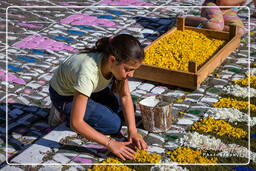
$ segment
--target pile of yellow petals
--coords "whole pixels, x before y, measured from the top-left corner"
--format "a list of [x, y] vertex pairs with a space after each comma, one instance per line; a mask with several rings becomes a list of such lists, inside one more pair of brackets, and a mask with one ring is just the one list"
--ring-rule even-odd
[[161, 159], [161, 156], [157, 154], [153, 153], [150, 153], [146, 151], [142, 150], [137, 150], [136, 154], [135, 155], [135, 162], [142, 163], [159, 163]]
[[[237, 100], [233, 98], [221, 98], [218, 102], [214, 103], [213, 106], [219, 108], [235, 108], [239, 110], [248, 110], [248, 101], [243, 101]], [[256, 111], [256, 105], [250, 104], [250, 110], [255, 111]]]
[[182, 31], [177, 30], [172, 33], [168, 35], [163, 37], [156, 43], [152, 44], [150, 48], [145, 51], [145, 57], [144, 64], [152, 65], [173, 70], [188, 71], [188, 65], [189, 61], [195, 61], [198, 67], [204, 64], [225, 42], [224, 40], [213, 39], [208, 37], [202, 33], [190, 30], [186, 30]]
[[240, 128], [235, 128], [231, 125], [223, 120], [216, 120], [212, 118], [214, 117], [209, 117], [201, 119], [192, 125], [192, 130], [205, 132], [206, 133], [212, 132], [215, 133], [220, 136], [226, 135], [233, 138], [242, 138], [246, 137], [247, 133], [247, 132]]
[[[95, 165], [90, 169], [87, 170], [90, 171], [133, 171], [135, 170], [128, 167], [123, 164], [122, 163], [118, 158], [107, 158], [100, 163], [104, 163], [108, 164], [112, 163], [121, 164], [119, 165]], [[134, 163], [159, 163], [161, 159], [161, 156], [157, 154], [150, 153], [146, 151], [142, 150], [137, 150], [135, 156]]]
[[201, 151], [190, 149], [192, 148], [183, 147], [179, 147], [173, 151], [167, 152], [167, 153], [173, 161], [180, 163], [217, 163], [218, 159], [217, 157], [213, 157], [209, 159], [207, 157], [203, 157]]
[[95, 165], [90, 169], [86, 170], [89, 171], [135, 171], [135, 170], [128, 167], [123, 164], [121, 164], [121, 163], [118, 159], [112, 158], [107, 158], [101, 162], [104, 163], [109, 164], [111, 163], [116, 164], [114, 163], [119, 164], [121, 165]]
[[[248, 86], [248, 82], [249, 78], [247, 76], [246, 78], [234, 81], [235, 83], [240, 85], [243, 86]], [[250, 75], [250, 87], [256, 88], [256, 76], [252, 75]]]

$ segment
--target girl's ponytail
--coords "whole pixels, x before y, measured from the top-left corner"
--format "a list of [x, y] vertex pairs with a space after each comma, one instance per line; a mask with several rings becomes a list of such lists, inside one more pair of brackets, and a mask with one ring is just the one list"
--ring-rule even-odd
[[98, 40], [93, 48], [86, 48], [79, 52], [86, 53], [92, 53], [90, 52], [99, 53], [103, 53], [104, 57], [106, 58], [111, 55], [115, 56], [118, 62], [123, 62], [127, 61], [131, 59], [138, 60], [142, 61], [144, 58], [144, 51], [140, 43], [136, 38], [131, 35], [125, 34], [121, 34], [113, 37], [104, 37]]

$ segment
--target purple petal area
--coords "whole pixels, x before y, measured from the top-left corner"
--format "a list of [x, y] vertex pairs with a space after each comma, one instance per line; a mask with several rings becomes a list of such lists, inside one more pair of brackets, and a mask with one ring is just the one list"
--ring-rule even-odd
[[26, 83], [23, 79], [19, 78], [14, 75], [10, 74], [7, 74], [7, 81], [6, 78], [6, 73], [4, 71], [0, 71], [0, 81], [4, 81], [13, 82], [19, 84], [26, 84]]
[[144, 2], [143, 1], [135, 0], [114, 0], [116, 1], [108, 0], [104, 0], [100, 1], [100, 4], [114, 5], [121, 6], [131, 6], [129, 5], [136, 6], [153, 6], [153, 4]]
[[89, 148], [98, 149], [106, 149], [104, 146], [95, 144], [88, 144], [84, 145], [85, 148]]
[[16, 48], [21, 48], [36, 49], [40, 49], [58, 51], [65, 50], [73, 52], [78, 52], [78, 50], [71, 47], [72, 46], [66, 45], [64, 44], [66, 43], [56, 41], [40, 35], [32, 35], [28, 36], [22, 40], [18, 42], [13, 45], [12, 46]]
[[60, 19], [60, 24], [64, 24], [77, 25], [83, 25], [96, 26], [100, 25], [101, 26], [112, 27], [116, 27], [119, 26], [110, 20], [106, 19], [100, 19], [96, 17], [87, 15], [85, 14], [75, 14], [61, 20]]
[[71, 159], [74, 161], [84, 163], [92, 163], [92, 160], [84, 158], [79, 157], [75, 157]]
[[43, 27], [43, 24], [31, 24], [23, 23], [19, 23], [18, 25], [23, 27], [32, 28], [39, 28]]

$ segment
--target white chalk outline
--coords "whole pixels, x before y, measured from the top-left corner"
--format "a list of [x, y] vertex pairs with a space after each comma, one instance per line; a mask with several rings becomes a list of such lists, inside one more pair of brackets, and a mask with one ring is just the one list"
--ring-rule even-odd
[[[6, 9], [6, 98], [6, 150], [6, 163], [9, 165], [71, 165], [69, 166], [78, 165], [96, 165], [94, 164], [101, 165], [123, 165], [123, 163], [121, 164], [116, 163], [114, 164], [102, 164], [102, 163], [84, 164], [80, 163], [76, 164], [69, 164], [51, 163], [47, 164], [37, 163], [38, 164], [33, 163], [19, 164], [13, 163], [9, 163], [7, 159], [8, 153], [7, 149], [8, 147], [8, 94], [8, 47], [9, 49], [8, 42], [8, 12], [9, 8], [115, 8], [113, 9], [126, 7], [129, 8], [206, 8], [205, 6], [8, 6]], [[216, 165], [214, 166], [223, 165], [248, 165], [250, 162], [251, 153], [250, 148], [250, 90], [248, 98], [249, 99], [248, 108], [248, 141], [249, 139], [248, 146], [248, 162], [246, 163], [219, 163], [215, 164], [209, 163], [204, 163], [182, 164], [174, 162], [172, 163], [161, 163], [157, 164], [157, 163], [152, 164], [146, 163], [125, 163], [125, 165], [145, 165], [166, 166], [172, 166], [183, 165], [187, 166], [192, 165]], [[233, 8], [231, 7], [247, 8], [248, 12], [248, 65], [248, 71], [250, 74], [250, 20], [250, 8], [246, 6], [220, 6], [218, 7], [225, 8]], [[250, 75], [248, 80], [249, 84], [249, 89], [250, 87]], [[215, 8], [214, 7], [207, 6], [207, 8]]]

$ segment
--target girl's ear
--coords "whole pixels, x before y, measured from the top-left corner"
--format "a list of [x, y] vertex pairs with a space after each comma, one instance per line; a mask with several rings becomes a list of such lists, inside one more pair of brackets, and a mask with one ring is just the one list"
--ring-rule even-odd
[[109, 62], [114, 63], [116, 59], [116, 57], [112, 55], [110, 55], [109, 58]]

